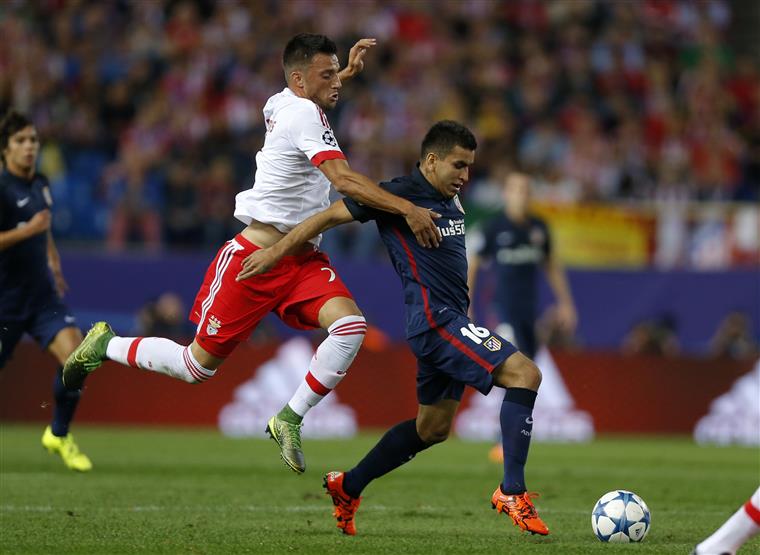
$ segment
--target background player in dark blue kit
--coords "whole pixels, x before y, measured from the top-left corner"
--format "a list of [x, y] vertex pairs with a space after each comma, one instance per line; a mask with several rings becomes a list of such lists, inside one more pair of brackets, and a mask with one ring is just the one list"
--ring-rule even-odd
[[475, 325], [467, 316], [469, 305], [464, 216], [457, 194], [468, 178], [475, 154], [476, 142], [472, 132], [457, 122], [445, 121], [434, 125], [423, 140], [419, 165], [411, 174], [380, 184], [383, 188], [439, 215], [436, 222], [442, 238], [439, 248], [429, 249], [419, 246], [403, 219], [365, 207], [347, 198], [333, 204], [329, 209], [306, 220], [273, 246], [253, 253], [248, 257], [238, 278], [243, 279], [266, 270], [293, 248], [326, 229], [355, 219], [363, 222], [374, 219], [404, 289], [407, 339], [418, 360], [417, 391], [419, 406], [417, 417], [400, 423], [389, 430], [357, 466], [347, 472], [330, 472], [325, 477], [325, 486], [333, 501], [339, 528], [349, 535], [355, 534], [354, 516], [359, 505], [361, 492], [370, 482], [409, 461], [417, 453], [447, 438], [465, 386], [469, 385], [486, 395], [494, 385], [507, 389], [499, 416], [506, 454], [503, 480], [493, 493], [492, 506], [512, 518], [516, 525], [531, 532], [546, 535], [548, 530], [537, 514], [525, 485], [524, 473], [533, 425], [532, 411], [541, 378], [538, 368], [506, 340], [486, 328]]
[[67, 391], [62, 382], [62, 365], [82, 339], [81, 331], [76, 327], [74, 318], [61, 300], [67, 286], [62, 274], [59, 256], [50, 230], [52, 201], [47, 179], [36, 171], [39, 142], [35, 128], [25, 116], [11, 110], [0, 123], [0, 150], [2, 154], [3, 170], [0, 176], [0, 369], [4, 366], [24, 332], [28, 333], [59, 361], [60, 366], [56, 373], [53, 390], [55, 401], [52, 423], [44, 431], [41, 444], [52, 453], [59, 453], [68, 468], [80, 471], [88, 471], [93, 467], [87, 456], [80, 452], [68, 429], [80, 397], [80, 391]]
[[576, 310], [563, 267], [554, 255], [550, 232], [545, 222], [539, 217], [530, 213], [530, 178], [525, 173], [513, 172], [507, 176], [504, 186], [505, 210], [488, 222], [471, 246], [468, 281], [471, 297], [474, 297], [477, 274], [483, 262], [494, 263], [497, 277], [497, 286], [494, 293], [494, 301], [502, 327], [496, 329], [511, 341], [527, 356], [534, 360], [538, 348], [535, 326], [537, 318], [538, 288], [538, 272], [541, 267], [546, 273], [547, 280], [557, 301], [555, 313], [556, 323], [568, 334], [574, 333], [577, 322]]

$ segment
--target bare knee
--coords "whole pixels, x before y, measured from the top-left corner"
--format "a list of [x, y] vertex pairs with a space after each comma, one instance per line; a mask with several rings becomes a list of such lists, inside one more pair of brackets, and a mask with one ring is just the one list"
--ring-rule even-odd
[[450, 436], [451, 422], [417, 422], [417, 432], [421, 440], [427, 444], [431, 445], [444, 442]]
[[540, 370], [534, 362], [525, 356], [518, 352], [511, 356], [493, 372], [494, 385], [505, 388], [510, 387], [519, 387], [537, 391], [542, 381], [542, 375]]

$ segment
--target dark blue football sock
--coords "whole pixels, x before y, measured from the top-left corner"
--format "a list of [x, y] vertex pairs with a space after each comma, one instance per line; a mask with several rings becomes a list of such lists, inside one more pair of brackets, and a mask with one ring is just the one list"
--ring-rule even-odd
[[59, 367], [56, 372], [53, 388], [55, 403], [51, 425], [52, 434], [59, 437], [65, 437], [68, 433], [70, 424], [73, 418], [81, 394], [81, 390], [69, 390], [64, 386], [62, 378], [62, 367]]
[[400, 423], [388, 430], [380, 440], [361, 461], [358, 465], [344, 475], [343, 489], [350, 496], [356, 498], [360, 496], [364, 488], [373, 480], [384, 475], [409, 461], [419, 452], [429, 447], [419, 436], [416, 429], [416, 420], [412, 419]]
[[504, 477], [501, 487], [503, 493], [512, 494], [522, 493], [526, 491], [524, 470], [528, 455], [533, 425], [532, 413], [537, 393], [531, 390], [522, 388], [507, 388], [500, 412], [500, 417], [504, 458]]

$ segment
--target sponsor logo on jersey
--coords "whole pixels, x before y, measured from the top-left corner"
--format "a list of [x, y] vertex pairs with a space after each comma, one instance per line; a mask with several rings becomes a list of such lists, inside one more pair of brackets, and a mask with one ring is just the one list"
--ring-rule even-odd
[[333, 147], [337, 146], [337, 141], [334, 136], [332, 131], [328, 129], [328, 130], [324, 131], [322, 135], [322, 141], [326, 144]]
[[463, 235], [465, 234], [465, 228], [464, 219], [458, 219], [454, 220], [449, 220], [448, 227], [440, 227], [441, 235], [444, 237], [448, 236]]
[[336, 276], [334, 270], [328, 267], [324, 267], [319, 270], [329, 272], [330, 276], [328, 280], [328, 282], [332, 282], [334, 281]]
[[497, 251], [496, 256], [497, 262], [501, 264], [535, 264], [543, 261], [543, 252], [537, 247], [529, 245], [522, 245], [514, 248], [502, 248]]
[[488, 349], [493, 352], [499, 351], [502, 346], [502, 342], [494, 336], [490, 336], [489, 338], [484, 341], [483, 345]]
[[218, 332], [222, 324], [215, 316], [211, 315], [209, 318], [208, 323], [206, 329], [206, 333], [209, 335], [216, 335]]
[[17, 200], [16, 204], [18, 208], [21, 208], [27, 205], [30, 201], [30, 197], [25, 197], [25, 198]]

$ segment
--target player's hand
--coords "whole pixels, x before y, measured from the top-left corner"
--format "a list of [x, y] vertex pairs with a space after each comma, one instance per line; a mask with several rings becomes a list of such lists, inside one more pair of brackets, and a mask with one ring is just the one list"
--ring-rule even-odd
[[264, 248], [255, 251], [244, 259], [241, 270], [237, 276], [235, 281], [241, 281], [256, 275], [264, 273], [271, 269], [281, 258], [274, 253], [271, 248]]
[[572, 304], [564, 303], [559, 303], [556, 308], [556, 321], [560, 328], [567, 333], [572, 334], [575, 332], [577, 325], [577, 314], [575, 309]]
[[32, 218], [27, 223], [26, 227], [30, 235], [31, 236], [46, 232], [50, 228], [51, 222], [51, 213], [49, 209], [44, 209], [34, 214]]
[[427, 248], [432, 247], [438, 247], [442, 238], [439, 228], [436, 225], [434, 220], [441, 217], [440, 214], [419, 206], [415, 206], [412, 211], [405, 216], [406, 221], [417, 240], [420, 245]]
[[377, 41], [373, 38], [362, 38], [350, 49], [348, 62], [345, 68], [339, 74], [341, 79], [344, 79], [353, 77], [364, 69], [364, 57], [368, 49], [376, 45]]

